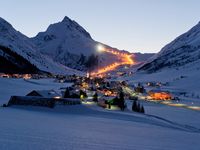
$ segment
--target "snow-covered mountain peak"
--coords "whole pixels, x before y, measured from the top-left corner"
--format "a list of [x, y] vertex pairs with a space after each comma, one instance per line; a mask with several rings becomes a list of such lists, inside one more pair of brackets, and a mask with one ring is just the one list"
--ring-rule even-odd
[[66, 16], [65, 16], [61, 22], [62, 23], [66, 25], [69, 25], [74, 26], [76, 22], [73, 20]]
[[[190, 30], [183, 34], [179, 36], [174, 40], [161, 49], [161, 50], [158, 54], [158, 56], [163, 54], [168, 53], [172, 50], [174, 50], [178, 48], [181, 48], [183, 46], [189, 46], [196, 47], [200, 46], [200, 22], [192, 28]], [[166, 50], [169, 49], [171, 50]]]
[[58, 38], [78, 38], [85, 37], [90, 39], [91, 37], [89, 33], [82, 27], [76, 22], [72, 20], [66, 16], [65, 16], [63, 20], [61, 22], [55, 23], [50, 25], [45, 32], [41, 32], [35, 37], [43, 37], [43, 40], [46, 41], [52, 40]]
[[3, 36], [8, 38], [12, 40], [14, 39], [12, 38], [18, 38], [18, 35], [16, 34], [23, 35], [21, 33], [15, 30], [11, 24], [2, 18], [0, 16], [0, 33], [1, 35], [0, 36]]
[[87, 37], [90, 38], [91, 38], [90, 34], [81, 26], [75, 21], [70, 19], [69, 17], [65, 16], [61, 23], [67, 28], [65, 29], [77, 31], [81, 34], [82, 34]]
[[153, 72], [159, 70], [163, 68], [178, 68], [194, 62], [200, 60], [200, 23], [199, 23], [185, 33], [181, 35], [171, 42], [161, 49], [161, 51], [152, 59], [139, 69], [142, 70], [147, 70]]
[[0, 32], [5, 30], [2, 30], [3, 28], [6, 29], [12, 28], [12, 25], [2, 18], [0, 16]]
[[62, 21], [63, 22], [73, 21], [69, 18], [70, 17], [65, 16]]
[[36, 37], [32, 38], [32, 40], [37, 46], [38, 47], [40, 52], [44, 54], [49, 56], [55, 60], [67, 66], [73, 67], [74, 65], [72, 64], [76, 64], [82, 54], [84, 54], [84, 56], [88, 56], [95, 52], [96, 50], [96, 46], [98, 43], [92, 39], [89, 33], [82, 27], [76, 22], [67, 17], [63, 17], [65, 18], [61, 22], [55, 23], [50, 25], [45, 32], [40, 32]]

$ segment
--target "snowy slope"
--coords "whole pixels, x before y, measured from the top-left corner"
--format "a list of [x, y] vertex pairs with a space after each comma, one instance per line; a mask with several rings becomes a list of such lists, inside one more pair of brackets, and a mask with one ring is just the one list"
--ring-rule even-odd
[[146, 70], [152, 72], [159, 70], [163, 68], [177, 68], [181, 66], [183, 66], [189, 63], [192, 63], [199, 60], [200, 58], [200, 23], [199, 23], [187, 32], [178, 37], [173, 41], [167, 45], [152, 59], [141, 68], [138, 70]]
[[47, 149], [52, 150], [56, 149], [57, 150], [71, 149], [80, 150], [122, 150], [122, 149], [131, 150], [135, 149], [140, 150], [146, 149], [151, 150], [160, 149], [164, 150], [191, 149], [198, 150], [199, 146], [198, 140], [200, 136], [199, 134], [176, 130], [172, 128], [163, 127], [165, 124], [132, 115], [133, 116], [126, 115], [112, 114], [94, 111], [82, 106], [67, 106], [63, 108], [61, 107], [52, 110], [44, 108], [42, 109], [13, 108], [1, 109], [0, 111], [2, 122], [0, 126], [2, 130], [0, 137], [0, 148], [10, 150], [20, 149], [21, 150], [35, 150], [33, 149], [42, 150]]
[[87, 57], [92, 54], [99, 55], [100, 65], [107, 65], [119, 60], [117, 59], [115, 55], [113, 55], [109, 53], [104, 52], [104, 54], [98, 52], [97, 49], [97, 45], [100, 44], [107, 48], [113, 49], [117, 51], [119, 51], [118, 49], [114, 48], [112, 48], [104, 44], [97, 42], [91, 38], [90, 34], [82, 27], [76, 22], [67, 17], [63, 17], [65, 18], [60, 22], [53, 24], [50, 25], [45, 32], [40, 32], [36, 37], [32, 38], [32, 40], [39, 48], [40, 52], [47, 55], [52, 58], [56, 61], [67, 66], [71, 67], [76, 68], [79, 60], [81, 56], [81, 54]]
[[[136, 113], [127, 111], [123, 112], [119, 111], [113, 111], [105, 110], [99, 107], [85, 104], [86, 105], [64, 106], [57, 106], [53, 109], [41, 107], [20, 106], [6, 107], [7, 108], [0, 107], [0, 116], [1, 120], [0, 127], [0, 149], [5, 150], [14, 150], [18, 149], [23, 150], [42, 150], [46, 149], [55, 150], [73, 149], [80, 150], [100, 150], [104, 149], [115, 150], [134, 150], [132, 149], [142, 150], [146, 149], [151, 150], [174, 150], [181, 149], [185, 150], [189, 149], [198, 150], [200, 147], [199, 140], [200, 136], [199, 127], [199, 112], [189, 111], [185, 109], [176, 109], [169, 107], [162, 107], [152, 104], [150, 109], [147, 110], [148, 115], [143, 115]], [[33, 89], [54, 89], [56, 90], [63, 86], [67, 86], [67, 84], [55, 83], [51, 80], [47, 79], [43, 80], [31, 80], [31, 82], [23, 81], [20, 79], [9, 79], [1, 78], [0, 81], [1, 89], [0, 100], [0, 104], [5, 103], [5, 98], [12, 94], [23, 95]], [[159, 116], [152, 117], [151, 114]]]
[[[30, 62], [30, 63], [34, 64], [37, 68], [43, 71], [54, 73], [65, 74], [75, 72], [75, 71], [57, 63], [56, 63], [51, 59], [46, 56], [42, 55], [39, 51], [35, 50], [38, 48], [30, 41], [30, 39], [21, 33], [17, 31], [7, 22], [4, 19], [0, 18], [0, 45], [6, 47], [7, 47]], [[3, 56], [5, 56], [6, 52], [5, 54], [3, 51], [0, 51], [0, 55]]]
[[[188, 102], [200, 102], [200, 87], [198, 83], [200, 75], [200, 23], [199, 23], [187, 32], [178, 37], [173, 41], [167, 45], [157, 54], [152, 57], [148, 62], [138, 69], [139, 71], [127, 80], [134, 80], [134, 82], [147, 82], [151, 81], [169, 83], [170, 86], [168, 90], [174, 91], [178, 90], [186, 93], [186, 99], [189, 99]], [[193, 99], [197, 99], [195, 100], [193, 101]], [[185, 97], [182, 98], [185, 99]]]
[[[167, 83], [169, 84], [169, 88], [173, 89], [176, 91], [177, 90], [188, 93], [188, 96], [200, 97], [200, 86], [198, 81], [200, 80], [200, 70], [199, 63], [200, 65], [200, 60], [193, 63], [191, 63], [179, 68], [180, 69], [172, 68], [164, 69], [160, 71], [154, 73], [148, 74], [144, 72], [136, 72], [133, 76], [126, 78], [131, 82], [135, 82], [133, 83], [142, 82], [158, 82]], [[199, 101], [199, 106], [200, 104], [200, 98]]]
[[[130, 77], [125, 78], [122, 80], [126, 80], [130, 85], [135, 85], [138, 83], [142, 83], [147, 91], [154, 89], [154, 90], [169, 91], [174, 97], [178, 97], [180, 101], [176, 101], [174, 100], [167, 103], [171, 103], [175, 104], [173, 105], [174, 109], [167, 110], [170, 104], [164, 104], [167, 105], [167, 109], [165, 109], [164, 105], [161, 105], [157, 103], [155, 103], [156, 107], [151, 107], [148, 102], [144, 103], [145, 111], [153, 115], [157, 115], [161, 117], [167, 118], [174, 121], [180, 120], [181, 123], [188, 124], [186, 123], [192, 124], [196, 126], [199, 126], [198, 118], [199, 116], [198, 115], [200, 110], [200, 87], [199, 83], [200, 77], [200, 70], [199, 63], [200, 65], [200, 60], [197, 61], [178, 68], [180, 69], [172, 68], [166, 68], [159, 71], [153, 73], [139, 72], [134, 73], [134, 75]], [[160, 87], [149, 87], [145, 84], [149, 82], [161, 83], [164, 84]], [[182, 112], [182, 111], [178, 111], [181, 107], [184, 112], [185, 108], [191, 111], [191, 113], [187, 112], [187, 113]], [[188, 121], [189, 117], [192, 120]], [[191, 114], [195, 114], [194, 116]], [[197, 115], [198, 117], [196, 118]]]
[[90, 34], [74, 21], [73, 21], [67, 17], [65, 17], [61, 22], [53, 24], [51, 24], [45, 32], [41, 32], [33, 39], [41, 49], [42, 52], [52, 55], [58, 54], [63, 55], [64, 51], [65, 53], [69, 52], [73, 54], [78, 54], [83, 53], [87, 55], [93, 52], [92, 48], [95, 44], [90, 35]]
[[55, 149], [62, 150], [66, 149], [87, 150], [100, 150], [104, 149], [115, 150], [119, 150], [123, 149], [130, 150], [135, 149], [140, 150], [146, 149], [150, 150], [161, 149], [165, 150], [188, 149], [199, 149], [199, 144], [198, 140], [200, 136], [199, 134], [191, 131], [184, 131], [184, 129], [178, 128], [174, 124], [170, 125], [164, 122], [148, 117], [130, 113], [128, 114], [116, 113], [93, 110], [84, 106], [68, 106], [62, 107], [60, 106], [52, 110], [44, 108], [30, 108], [19, 107], [3, 109], [0, 110], [2, 116], [8, 116], [6, 117], [2, 117], [2, 122], [0, 126], [2, 130], [0, 138], [0, 148], [9, 150], [16, 149], [27, 150], [38, 149]]
[[46, 149], [53, 150], [63, 150], [67, 149], [84, 150], [128, 150], [134, 150], [132, 149], [142, 150], [146, 149], [151, 150], [155, 150], [160, 149], [165, 150], [190, 149], [199, 150], [199, 141], [200, 135], [197, 133], [189, 132], [179, 129], [174, 129], [174, 127], [153, 119], [131, 114], [122, 114], [106, 112], [99, 112], [83, 106], [66, 106], [64, 107], [58, 107], [54, 109], [40, 108], [42, 109], [32, 108], [25, 108], [21, 107], [13, 108], [0, 109], [1, 123], [0, 148], [10, 150], [20, 149], [21, 150], [35, 150], [33, 149], [42, 150]]

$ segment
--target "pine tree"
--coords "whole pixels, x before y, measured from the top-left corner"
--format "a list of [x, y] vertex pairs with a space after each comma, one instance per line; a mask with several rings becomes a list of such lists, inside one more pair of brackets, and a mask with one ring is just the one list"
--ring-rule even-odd
[[106, 87], [110, 87], [110, 83], [108, 81], [106, 85], [108, 86]]
[[86, 62], [85, 61], [85, 65], [89, 70], [90, 71], [94, 69], [95, 69], [96, 66], [98, 66], [98, 56], [96, 56], [93, 54], [91, 54], [88, 58]]
[[141, 113], [145, 113], [144, 107], [142, 106], [140, 110]]
[[138, 101], [137, 108], [137, 112], [140, 112], [140, 103]]
[[85, 64], [86, 59], [86, 55], [85, 57], [81, 52], [80, 59], [78, 60], [78, 64], [82, 65]]
[[122, 112], [125, 108], [124, 95], [125, 94], [121, 91], [119, 95], [119, 105], [117, 105], [121, 108]]
[[93, 96], [93, 100], [94, 102], [98, 102], [98, 95], [96, 91], [95, 94]]
[[124, 101], [124, 93], [121, 91], [119, 95], [119, 99], [122, 101]]
[[134, 102], [132, 104], [132, 111], [137, 111], [137, 103], [134, 99]]
[[69, 88], [66, 88], [65, 92], [64, 93], [64, 98], [70, 98], [70, 95]]
[[80, 97], [85, 98], [87, 98], [88, 97], [86, 92], [85, 92], [82, 90], [80, 90]]

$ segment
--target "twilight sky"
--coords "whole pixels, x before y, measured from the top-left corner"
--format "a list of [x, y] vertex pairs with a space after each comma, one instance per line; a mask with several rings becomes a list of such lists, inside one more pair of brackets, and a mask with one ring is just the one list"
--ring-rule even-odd
[[185, 32], [195, 25], [200, 21], [200, 0], [6, 0], [1, 2], [0, 17], [4, 18], [14, 26], [17, 30], [30, 37], [35, 36], [40, 31], [45, 31], [49, 24], [61, 21], [65, 15], [76, 21], [86, 29], [96, 41], [98, 41], [120, 49], [124, 49], [133, 52], [157, 52], [165, 45], [179, 35]]

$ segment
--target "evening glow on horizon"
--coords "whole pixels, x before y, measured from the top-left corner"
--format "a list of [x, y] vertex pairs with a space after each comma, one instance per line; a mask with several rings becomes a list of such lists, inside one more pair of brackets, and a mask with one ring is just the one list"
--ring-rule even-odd
[[61, 21], [66, 16], [67, 16], [78, 23], [90, 33], [93, 39], [100, 42], [119, 49], [127, 50], [131, 52], [157, 52], [164, 46], [179, 35], [185, 32], [195, 25], [200, 21], [200, 8], [199, 10], [200, 1], [196, 0], [176, 0], [178, 1], [170, 0], [166, 1], [162, 0], [128, 0], [124, 1], [118, 0], [103, 0], [99, 1], [91, 0], [58, 0], [60, 1], [38, 0], [31, 1], [23, 0], [17, 1], [9, 0], [1, 2], [0, 16], [12, 24], [17, 30], [30, 37], [35, 36], [38, 32], [45, 31], [49, 25]]

